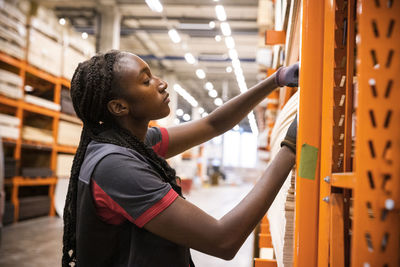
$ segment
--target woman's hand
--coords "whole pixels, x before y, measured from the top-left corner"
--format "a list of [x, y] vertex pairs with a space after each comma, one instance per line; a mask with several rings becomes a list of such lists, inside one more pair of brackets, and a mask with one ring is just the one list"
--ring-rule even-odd
[[294, 87], [298, 87], [299, 75], [299, 64], [298, 62], [286, 67], [282, 67], [278, 69], [275, 75], [275, 81], [277, 85], [277, 86], [281, 87], [285, 86]]

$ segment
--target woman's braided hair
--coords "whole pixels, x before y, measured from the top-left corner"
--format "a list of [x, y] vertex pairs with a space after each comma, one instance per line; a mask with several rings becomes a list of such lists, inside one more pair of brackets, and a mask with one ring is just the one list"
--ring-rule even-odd
[[[66, 267], [76, 263], [76, 224], [77, 202], [78, 178], [88, 144], [93, 140], [98, 142], [115, 144], [116, 145], [130, 148], [135, 150], [148, 159], [164, 181], [170, 183], [173, 189], [181, 196], [181, 189], [176, 183], [176, 175], [175, 170], [171, 168], [165, 160], [157, 155], [152, 149], [130, 133], [129, 131], [122, 128], [116, 123], [113, 117], [108, 110], [107, 103], [111, 100], [119, 96], [120, 91], [118, 82], [114, 78], [114, 63], [125, 54], [116, 50], [112, 50], [106, 53], [94, 55], [91, 59], [79, 64], [73, 76], [71, 83], [71, 95], [74, 108], [77, 115], [83, 122], [83, 127], [78, 148], [74, 158], [71, 173], [64, 211], [64, 224], [63, 247], [62, 266]], [[122, 142], [116, 139], [98, 135], [102, 132], [113, 128], [126, 142]]]

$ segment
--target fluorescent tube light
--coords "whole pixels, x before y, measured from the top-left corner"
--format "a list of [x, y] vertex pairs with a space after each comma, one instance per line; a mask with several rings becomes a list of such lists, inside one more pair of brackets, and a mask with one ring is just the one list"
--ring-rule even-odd
[[205, 71], [201, 69], [197, 69], [196, 72], [197, 77], [200, 79], [204, 79], [206, 76], [205, 72], [203, 72]]
[[229, 49], [233, 49], [235, 47], [235, 43], [233, 37], [229, 36], [227, 37], [225, 37], [225, 43], [227, 48]]
[[147, 0], [145, 1], [146, 3], [152, 11], [159, 12], [159, 13], [163, 11], [163, 7], [161, 3], [160, 4], [159, 0]]
[[221, 30], [224, 36], [230, 36], [231, 34], [231, 29], [229, 23], [225, 22], [222, 22], [220, 25]]
[[180, 37], [178, 32], [174, 29], [172, 29], [168, 31], [169, 36], [171, 40], [175, 43], [179, 43], [181, 41], [181, 37]]
[[191, 53], [187, 53], [184, 55], [186, 62], [187, 60], [187, 63], [191, 64], [195, 64], [196, 60], [192, 54]]
[[223, 6], [221, 5], [216, 5], [215, 9], [218, 20], [222, 21], [226, 21], [227, 18], [226, 13]]

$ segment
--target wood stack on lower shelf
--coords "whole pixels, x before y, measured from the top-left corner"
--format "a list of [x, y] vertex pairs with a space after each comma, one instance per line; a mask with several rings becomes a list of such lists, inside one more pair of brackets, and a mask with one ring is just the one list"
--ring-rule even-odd
[[[60, 111], [61, 88], [68, 90], [69, 82], [64, 78], [56, 77], [32, 66], [27, 63], [0, 52], [0, 112], [0, 133], [3, 140], [6, 168], [5, 190], [6, 194], [6, 213], [3, 220], [5, 224], [15, 222], [21, 219], [26, 219], [39, 216], [55, 214], [55, 199], [54, 192], [59, 178], [68, 182], [69, 173], [72, 163], [73, 155], [79, 142], [81, 127], [79, 119], [69, 114], [65, 114]], [[13, 88], [18, 94], [7, 94], [1, 85], [16, 80], [16, 76], [23, 82]]]

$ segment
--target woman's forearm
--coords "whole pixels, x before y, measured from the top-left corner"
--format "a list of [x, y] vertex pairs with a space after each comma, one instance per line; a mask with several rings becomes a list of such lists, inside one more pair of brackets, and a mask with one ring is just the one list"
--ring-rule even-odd
[[295, 163], [295, 155], [290, 149], [285, 146], [283, 146], [275, 158], [271, 163], [260, 179], [251, 191], [239, 204], [223, 217], [220, 220], [220, 225], [222, 233], [221, 238], [226, 241], [225, 245], [232, 254], [233, 257], [249, 235], [268, 210]]
[[246, 92], [239, 95], [230, 100], [207, 116], [208, 122], [216, 131], [216, 136], [230, 129], [235, 125], [241, 121], [247, 114], [269, 94], [278, 87], [275, 81], [275, 74], [274, 74], [260, 82], [251, 88]]

